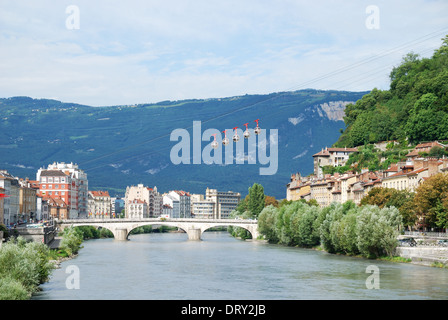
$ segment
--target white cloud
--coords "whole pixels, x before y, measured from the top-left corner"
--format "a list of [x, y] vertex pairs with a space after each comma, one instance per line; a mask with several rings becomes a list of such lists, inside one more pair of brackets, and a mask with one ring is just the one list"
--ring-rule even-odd
[[[390, 69], [399, 63], [403, 55], [411, 51], [420, 52], [427, 56], [441, 44], [442, 33], [425, 38], [423, 36], [441, 29], [446, 23], [447, 2], [425, 0], [385, 2], [377, 0], [375, 4], [380, 10], [380, 30], [368, 30], [365, 26], [365, 8], [371, 3], [363, 0], [310, 2], [293, 0], [271, 1], [248, 0], [244, 1], [177, 0], [153, 1], [76, 1], [80, 11], [80, 30], [67, 30], [65, 26], [66, 15], [65, 8], [73, 3], [66, 1], [33, 0], [29, 1], [2, 1], [0, 5], [0, 84], [3, 96], [26, 95], [34, 97], [57, 97], [61, 100], [100, 106], [105, 105], [128, 104], [168, 100], [233, 96], [248, 93], [264, 93], [305, 88], [353, 90], [368, 90], [376, 87], [387, 89]], [[366, 62], [353, 67], [358, 60]], [[344, 71], [328, 74], [336, 70]]]

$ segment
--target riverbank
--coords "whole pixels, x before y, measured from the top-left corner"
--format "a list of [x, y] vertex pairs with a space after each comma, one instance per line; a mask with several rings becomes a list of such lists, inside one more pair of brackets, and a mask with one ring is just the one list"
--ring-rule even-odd
[[395, 253], [397, 255], [404, 258], [411, 259], [410, 263], [425, 266], [448, 268], [448, 248], [428, 247], [397, 247]]

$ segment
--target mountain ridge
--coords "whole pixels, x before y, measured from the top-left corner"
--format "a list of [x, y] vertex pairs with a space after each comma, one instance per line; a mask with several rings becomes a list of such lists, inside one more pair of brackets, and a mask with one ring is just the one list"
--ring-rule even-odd
[[[18, 176], [27, 176], [34, 180], [36, 170], [53, 162], [75, 162], [88, 173], [90, 190], [102, 189], [123, 194], [127, 185], [143, 183], [149, 186], [157, 186], [160, 191], [165, 192], [174, 189], [182, 189], [195, 193], [204, 193], [207, 187], [222, 190], [232, 190], [245, 194], [254, 181], [263, 184], [267, 194], [281, 198], [285, 197], [285, 187], [292, 172], [313, 172], [311, 155], [326, 146], [331, 146], [338, 138], [344, 126], [341, 115], [347, 104], [356, 102], [369, 91], [359, 92], [305, 89], [296, 91], [272, 93], [264, 95], [248, 95], [220, 98], [178, 100], [144, 104], [95, 107], [49, 99], [35, 99], [27, 97], [0, 98], [0, 163], [0, 167]], [[169, 158], [170, 149], [176, 144], [168, 139], [171, 132], [179, 127], [190, 130], [194, 121], [202, 121], [202, 131], [211, 128], [222, 130], [235, 127], [244, 128], [243, 124], [248, 122], [251, 129], [255, 126], [254, 119], [260, 119], [260, 126], [267, 130], [278, 129], [278, 172], [272, 176], [259, 176], [258, 171], [260, 165], [234, 165], [230, 166], [206, 165], [173, 165]], [[210, 142], [201, 142], [202, 148]]]

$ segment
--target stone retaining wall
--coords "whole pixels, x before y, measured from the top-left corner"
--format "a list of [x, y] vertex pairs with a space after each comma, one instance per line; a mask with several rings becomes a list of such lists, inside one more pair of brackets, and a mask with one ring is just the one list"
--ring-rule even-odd
[[412, 263], [423, 265], [431, 266], [435, 263], [440, 263], [448, 265], [448, 248], [434, 247], [397, 247], [395, 254], [404, 258], [412, 259]]
[[24, 238], [29, 241], [41, 242], [42, 243], [48, 244], [54, 240], [55, 234], [55, 228], [53, 227], [45, 227], [41, 228], [18, 228], [14, 230], [17, 231], [18, 235], [23, 237]]

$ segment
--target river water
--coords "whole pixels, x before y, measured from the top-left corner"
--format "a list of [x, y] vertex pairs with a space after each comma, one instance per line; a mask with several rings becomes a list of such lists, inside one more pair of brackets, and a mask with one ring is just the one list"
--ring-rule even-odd
[[[117, 299], [152, 300], [236, 300], [363, 299], [448, 299], [448, 270], [401, 263], [395, 263], [334, 255], [318, 251], [235, 239], [226, 232], [204, 232], [202, 241], [189, 241], [185, 233], [159, 233], [132, 235], [127, 242], [110, 239], [86, 240], [77, 257], [61, 264], [61, 268], [53, 271], [50, 281], [41, 286], [42, 291], [32, 297], [36, 300], [91, 300]], [[372, 265], [378, 272], [374, 274], [365, 271]], [[370, 284], [376, 284], [379, 288], [367, 289], [366, 281]]]

